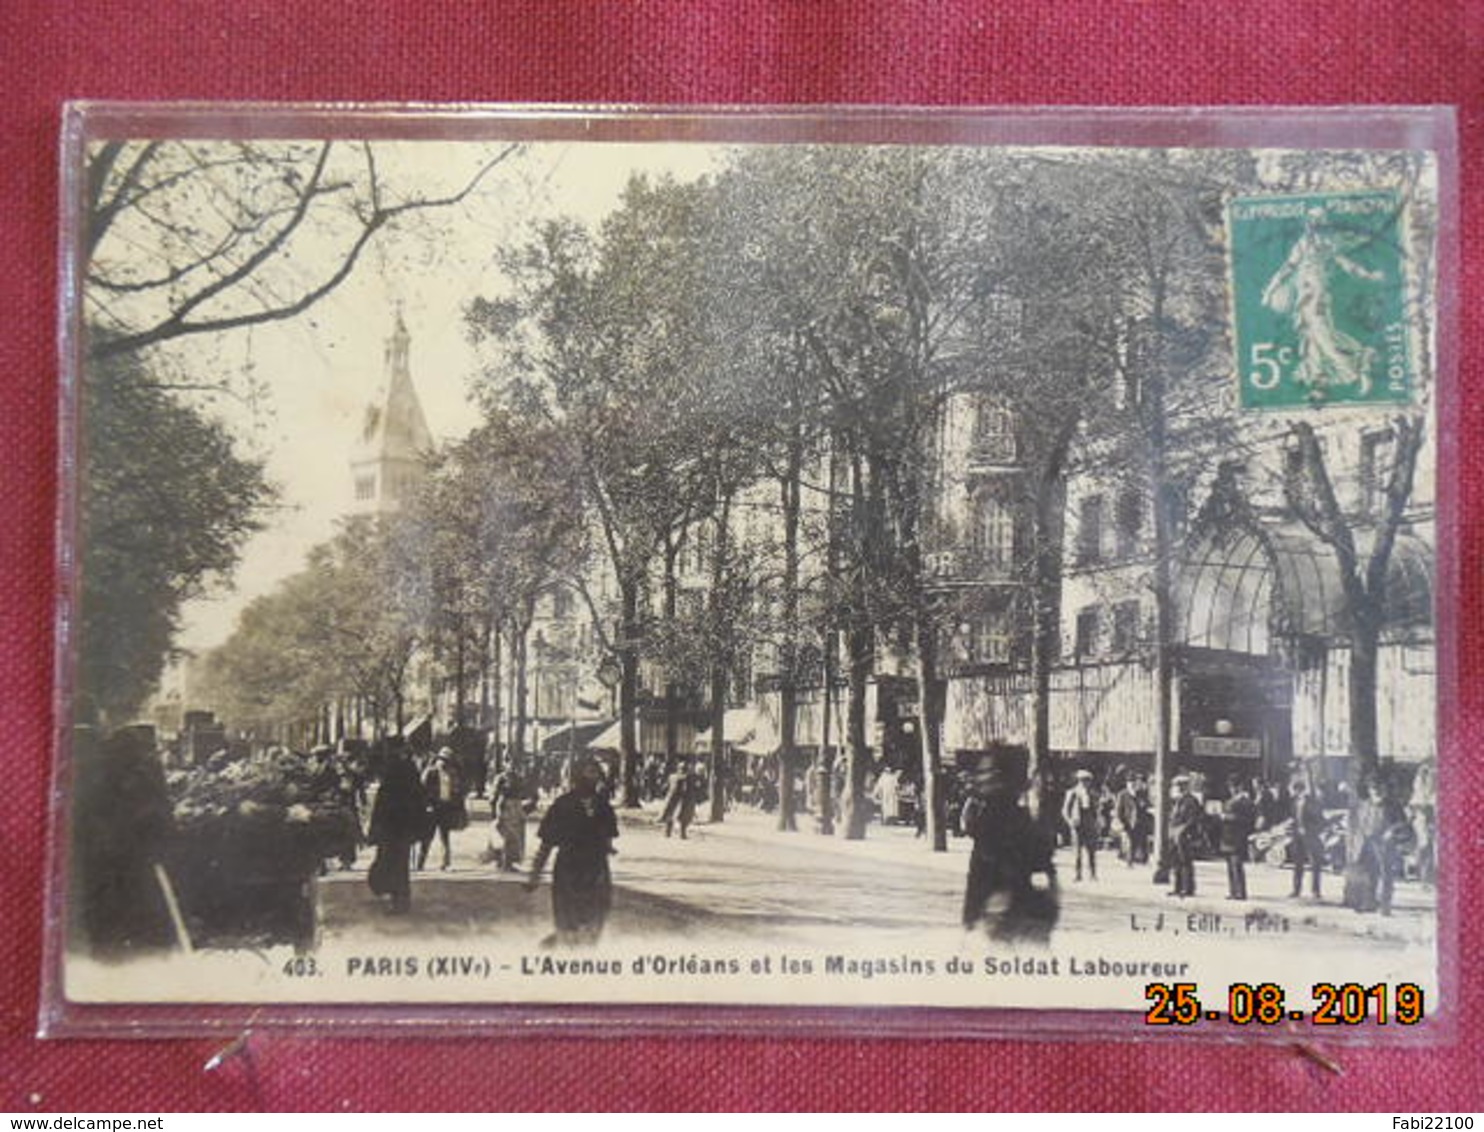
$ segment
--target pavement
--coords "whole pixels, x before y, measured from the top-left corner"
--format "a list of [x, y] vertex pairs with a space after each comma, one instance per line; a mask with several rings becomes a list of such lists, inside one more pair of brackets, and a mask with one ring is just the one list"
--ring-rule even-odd
[[[936, 852], [910, 827], [871, 824], [863, 841], [814, 833], [813, 816], [800, 814], [797, 831], [778, 831], [775, 816], [740, 807], [719, 824], [693, 824], [687, 839], [665, 838], [653, 808], [620, 811], [621, 833], [614, 862], [615, 896], [608, 937], [663, 935], [670, 938], [806, 940], [853, 929], [910, 937], [930, 930], [956, 931], [970, 847], [968, 839], [951, 838], [946, 852]], [[1297, 938], [1391, 949], [1431, 942], [1435, 933], [1433, 891], [1415, 882], [1398, 882], [1392, 917], [1357, 913], [1338, 904], [1343, 878], [1326, 873], [1324, 900], [1291, 899], [1291, 871], [1263, 863], [1248, 865], [1249, 900], [1227, 900], [1224, 861], [1203, 861], [1197, 864], [1197, 895], [1180, 899], [1153, 883], [1149, 866], [1128, 868], [1111, 852], [1100, 854], [1098, 878], [1075, 882], [1069, 849], [1058, 853], [1062, 913], [1058, 931], [1071, 936], [1129, 929], [1162, 917], [1183, 925], [1242, 924], [1246, 930], [1281, 930]], [[318, 885], [320, 942], [354, 943], [440, 935], [538, 939], [550, 930], [549, 887], [544, 879], [537, 893], [525, 890], [525, 873], [501, 873], [489, 859], [490, 819], [487, 801], [472, 798], [470, 827], [454, 834], [451, 868], [440, 871], [441, 848], [434, 844], [428, 869], [414, 874], [412, 915], [390, 917], [364, 884], [369, 849], [351, 870], [326, 875]], [[536, 850], [534, 819], [527, 834], [530, 855]]]

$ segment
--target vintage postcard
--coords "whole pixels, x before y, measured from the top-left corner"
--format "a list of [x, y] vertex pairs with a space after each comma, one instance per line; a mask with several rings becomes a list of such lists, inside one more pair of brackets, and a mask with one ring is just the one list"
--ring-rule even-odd
[[1249, 114], [1224, 134], [1167, 113], [1155, 144], [1123, 118], [1025, 119], [779, 115], [330, 115], [82, 108], [70, 122], [64, 438], [76, 462], [64, 507], [64, 573], [73, 596], [63, 628], [55, 1009], [138, 1004], [468, 1007], [559, 1013], [565, 1007], [925, 1008], [992, 1020], [1002, 1010], [1099, 1012], [1155, 1031], [1397, 1033], [1443, 1011], [1438, 887], [1451, 849], [1436, 807], [1448, 760], [1440, 750], [1438, 416], [1448, 411], [1437, 360], [1442, 127], [1328, 135]]

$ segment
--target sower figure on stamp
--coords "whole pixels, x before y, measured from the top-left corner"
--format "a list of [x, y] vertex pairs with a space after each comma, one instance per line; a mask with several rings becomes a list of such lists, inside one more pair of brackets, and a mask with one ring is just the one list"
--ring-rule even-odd
[[616, 851], [612, 845], [618, 834], [617, 816], [607, 799], [598, 790], [603, 774], [595, 760], [585, 759], [575, 763], [573, 788], [558, 797], [545, 814], [537, 832], [541, 844], [525, 887], [534, 892], [548, 857], [555, 851], [557, 855], [553, 870], [552, 901], [556, 932], [542, 943], [591, 944], [599, 938], [612, 903], [612, 882], [608, 859]]
[[1090, 879], [1096, 879], [1096, 851], [1099, 834], [1098, 801], [1091, 787], [1093, 775], [1089, 770], [1081, 769], [1076, 772], [1074, 784], [1063, 800], [1062, 817], [1069, 830], [1075, 861], [1074, 880], [1081, 881], [1083, 876], [1083, 860], [1085, 855]]

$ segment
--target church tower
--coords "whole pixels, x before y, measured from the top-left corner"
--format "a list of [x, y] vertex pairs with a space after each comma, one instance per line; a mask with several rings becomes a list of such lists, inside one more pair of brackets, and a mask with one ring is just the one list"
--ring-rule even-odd
[[423, 457], [434, 444], [410, 375], [409, 360], [410, 337], [399, 310], [393, 332], [385, 346], [384, 385], [375, 400], [367, 406], [362, 427], [351, 458], [353, 490], [352, 514], [385, 515], [396, 512], [418, 487], [425, 474]]

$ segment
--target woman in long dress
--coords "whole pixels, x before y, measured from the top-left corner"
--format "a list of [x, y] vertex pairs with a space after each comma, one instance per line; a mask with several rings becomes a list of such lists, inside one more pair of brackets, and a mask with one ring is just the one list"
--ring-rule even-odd
[[552, 901], [556, 932], [545, 943], [590, 944], [598, 940], [612, 904], [612, 882], [608, 859], [615, 851], [612, 843], [618, 836], [617, 818], [612, 806], [598, 789], [603, 774], [595, 761], [585, 760], [575, 765], [573, 787], [554, 801], [542, 819], [537, 833], [541, 844], [526, 885], [528, 892], [535, 889], [550, 854], [556, 853], [552, 883]]

